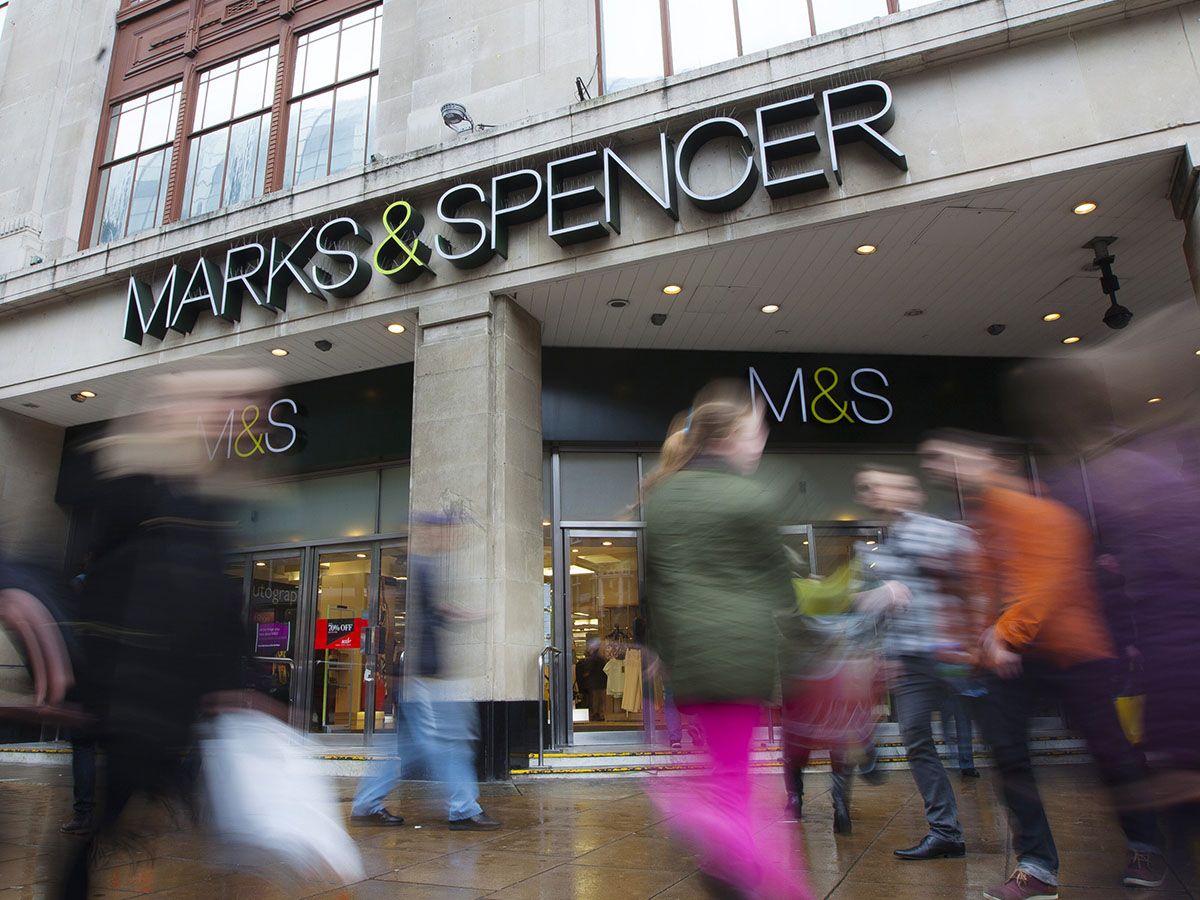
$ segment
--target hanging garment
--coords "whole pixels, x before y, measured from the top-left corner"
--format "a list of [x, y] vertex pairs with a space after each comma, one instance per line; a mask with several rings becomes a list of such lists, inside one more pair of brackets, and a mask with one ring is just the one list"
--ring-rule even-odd
[[629, 649], [624, 660], [625, 665], [624, 690], [621, 706], [622, 710], [633, 713], [640, 713], [642, 708], [642, 672], [641, 651], [636, 649]]
[[608, 695], [617, 698], [622, 698], [626, 666], [625, 661], [613, 658], [604, 665], [604, 671], [608, 678], [606, 691]]

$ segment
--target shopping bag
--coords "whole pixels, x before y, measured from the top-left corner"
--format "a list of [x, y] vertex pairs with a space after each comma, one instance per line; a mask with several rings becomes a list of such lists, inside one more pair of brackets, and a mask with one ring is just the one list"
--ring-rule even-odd
[[1116, 709], [1120, 725], [1131, 745], [1139, 745], [1143, 738], [1143, 721], [1144, 695], [1122, 695], [1115, 698]]
[[212, 721], [201, 744], [205, 779], [215, 832], [223, 844], [227, 861], [277, 870], [281, 866], [299, 879], [325, 879], [332, 876], [346, 883], [361, 880], [365, 877], [358, 849], [343, 827], [330, 777], [321, 771], [308, 742], [284, 724], [263, 713], [250, 710], [223, 712]]

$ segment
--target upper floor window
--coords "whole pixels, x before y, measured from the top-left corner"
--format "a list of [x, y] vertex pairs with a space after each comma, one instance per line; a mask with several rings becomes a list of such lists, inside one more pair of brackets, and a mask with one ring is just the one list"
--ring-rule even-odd
[[[118, 35], [108, 93], [110, 110], [98, 154], [94, 194], [86, 214], [84, 236], [89, 243], [118, 239], [162, 224], [208, 212], [368, 162], [373, 149], [382, 6], [358, 0], [312, 0], [296, 10], [291, 4], [223, 5], [225, 17], [214, 20], [203, 3], [191, 5], [192, 28], [180, 34], [178, 3], [140, 4], [126, 1], [118, 14]], [[147, 49], [163, 58], [147, 65]], [[150, 81], [141, 91], [126, 89]]]
[[188, 152], [189, 160], [182, 216], [196, 215], [233, 203], [259, 196], [264, 192], [272, 107], [278, 61], [278, 46], [271, 46], [201, 74]]
[[98, 193], [101, 208], [96, 220], [96, 239], [101, 242], [117, 239], [149, 228], [161, 221], [171, 166], [181, 90], [178, 82], [114, 106], [109, 119], [104, 159], [100, 174]]
[[350, 166], [365, 164], [373, 150], [373, 130], [379, 68], [381, 8], [377, 7], [300, 37], [292, 88], [284, 181], [286, 187], [337, 172]]
[[0, 0], [0, 34], [2, 34], [6, 20], [8, 9], [8, 0]]
[[790, 42], [928, 3], [935, 0], [597, 0], [599, 7], [603, 90], [610, 92]]

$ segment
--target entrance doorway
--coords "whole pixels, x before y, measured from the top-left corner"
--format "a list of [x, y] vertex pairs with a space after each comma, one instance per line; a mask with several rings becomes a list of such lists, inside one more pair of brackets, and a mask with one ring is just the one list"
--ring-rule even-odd
[[394, 695], [404, 644], [407, 584], [407, 544], [404, 539], [321, 547], [315, 546], [253, 554], [230, 560], [229, 575], [242, 578], [253, 663], [260, 685], [273, 697], [289, 706], [291, 725], [311, 733], [369, 743], [376, 732], [390, 732], [394, 726]]
[[639, 531], [567, 529], [563, 543], [567, 623], [564, 653], [566, 697], [561, 707], [569, 711], [569, 727], [575, 743], [608, 742], [639, 742], [648, 738], [648, 726], [653, 727], [654, 694], [645, 680], [644, 626], [641, 615], [643, 557]]

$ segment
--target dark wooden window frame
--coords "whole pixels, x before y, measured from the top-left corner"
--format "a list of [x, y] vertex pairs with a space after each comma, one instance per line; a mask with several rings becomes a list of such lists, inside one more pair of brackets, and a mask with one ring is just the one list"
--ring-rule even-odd
[[[675, 74], [673, 65], [670, 26], [669, 0], [658, 0], [659, 7], [664, 77]], [[601, 10], [604, 0], [595, 0], [595, 18], [597, 49], [598, 89], [601, 94], [606, 93], [605, 86], [604, 55]], [[732, 4], [736, 46], [735, 58], [744, 55], [738, 0], [727, 0]], [[815, 12], [813, 6], [813, 0], [794, 0], [798, 4], [806, 4], [811, 35], [817, 35]], [[899, 12], [899, 0], [886, 0], [887, 15]]]
[[200, 73], [272, 45], [279, 45], [279, 55], [272, 101], [264, 190], [267, 194], [281, 188], [289, 111], [294, 98], [290, 96], [295, 66], [297, 35], [380, 4], [382, 0], [227, 0], [219, 5], [198, 0], [123, 0], [117, 14], [117, 36], [95, 146], [79, 244], [81, 249], [91, 246], [100, 202], [98, 191], [113, 106], [178, 81], [183, 85], [176, 127], [162, 225], [181, 219], [190, 138], [199, 132], [193, 130]]

